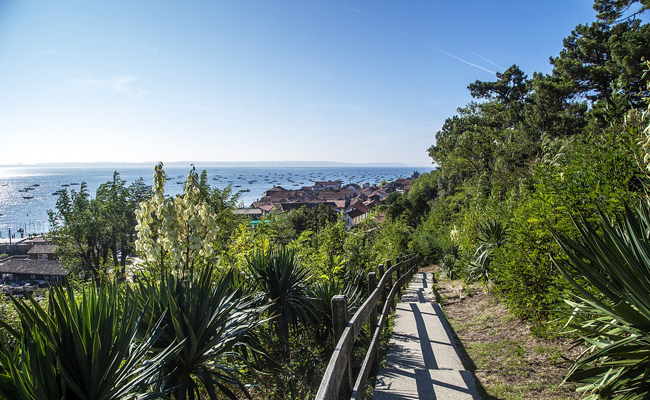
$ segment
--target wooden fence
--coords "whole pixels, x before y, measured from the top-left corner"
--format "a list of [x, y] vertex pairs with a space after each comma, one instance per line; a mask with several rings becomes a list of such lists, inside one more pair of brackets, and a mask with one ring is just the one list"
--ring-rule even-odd
[[[368, 277], [369, 285], [369, 297], [360, 307], [352, 318], [348, 321], [347, 314], [347, 304], [345, 296], [335, 296], [332, 300], [333, 318], [335, 335], [338, 341], [328, 365], [316, 396], [316, 400], [361, 399], [363, 395], [368, 376], [372, 368], [377, 366], [378, 361], [376, 357], [380, 338], [385, 325], [394, 303], [394, 298], [404, 285], [410, 282], [421, 261], [421, 257], [409, 256], [391, 266], [390, 260], [386, 262], [386, 274], [383, 273], [384, 265], [379, 266], [380, 281], [377, 286], [376, 272], [370, 273]], [[370, 321], [371, 342], [356, 379], [353, 382], [350, 356], [358, 335], [366, 321]], [[377, 311], [381, 303], [382, 310], [379, 319]]]

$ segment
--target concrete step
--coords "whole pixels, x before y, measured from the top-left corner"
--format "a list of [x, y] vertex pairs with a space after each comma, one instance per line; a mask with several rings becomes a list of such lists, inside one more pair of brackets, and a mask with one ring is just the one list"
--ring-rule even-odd
[[379, 371], [375, 388], [374, 400], [392, 399], [448, 399], [452, 400], [480, 399], [476, 387], [474, 378], [471, 372], [464, 370], [450, 327], [439, 304], [435, 303], [432, 291], [432, 273], [415, 275], [397, 307], [393, 333], [388, 346], [386, 358], [386, 367]]
[[415, 399], [424, 400], [480, 400], [475, 384], [475, 380], [471, 372], [464, 370], [420, 369], [392, 369], [388, 368], [383, 370], [377, 381], [373, 399], [379, 400]]

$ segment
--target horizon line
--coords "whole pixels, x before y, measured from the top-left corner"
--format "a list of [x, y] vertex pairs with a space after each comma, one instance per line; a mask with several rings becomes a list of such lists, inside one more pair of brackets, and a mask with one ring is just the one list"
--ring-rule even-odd
[[[317, 161], [295, 160], [273, 161], [269, 160], [259, 161], [208, 161], [204, 160], [200, 161], [180, 160], [182, 161], [170, 161], [166, 162], [162, 161], [163, 165], [171, 166], [210, 165], [292, 165], [303, 165], [318, 166], [337, 165], [341, 166], [345, 165], [358, 166], [383, 166], [406, 167], [432, 168], [436, 168], [434, 164], [428, 165], [417, 165], [400, 162], [353, 162], [331, 161], [321, 160]], [[87, 166], [114, 166], [121, 165], [125, 166], [144, 165], [156, 165], [159, 161], [94, 161], [90, 162], [74, 161], [69, 161], [65, 162], [16, 163], [6, 164], [0, 164], [0, 167], [64, 167]]]

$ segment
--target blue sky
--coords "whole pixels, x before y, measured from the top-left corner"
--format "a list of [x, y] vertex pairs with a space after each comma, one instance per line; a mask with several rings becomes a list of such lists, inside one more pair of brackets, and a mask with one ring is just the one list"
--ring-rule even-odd
[[81, 1], [0, 0], [0, 164], [50, 162], [137, 161], [285, 161], [398, 162], [416, 166], [431, 165], [426, 151], [446, 118], [470, 100], [466, 86], [475, 80], [494, 80], [494, 73], [516, 63], [528, 74], [551, 71], [548, 59], [560, 53], [562, 41], [577, 24], [595, 20], [591, 0], [514, 1], [389, 0], [258, 0], [202, 1], [143, 0]]

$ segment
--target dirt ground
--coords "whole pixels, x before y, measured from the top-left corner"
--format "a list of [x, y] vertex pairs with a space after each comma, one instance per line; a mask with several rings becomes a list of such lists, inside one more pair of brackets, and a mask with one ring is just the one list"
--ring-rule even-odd
[[[538, 338], [532, 335], [529, 326], [511, 315], [504, 305], [500, 304], [495, 297], [485, 292], [483, 286], [479, 284], [469, 285], [462, 281], [443, 281], [438, 282], [437, 288], [439, 300], [456, 336], [466, 368], [474, 372], [484, 400], [510, 400], [537, 399], [544, 400], [577, 399], [581, 397], [575, 391], [575, 385], [569, 383], [561, 384], [569, 366], [563, 357], [574, 358], [581, 349], [571, 349], [571, 341], [561, 339], [551, 340]], [[463, 286], [462, 297], [458, 291]]]

